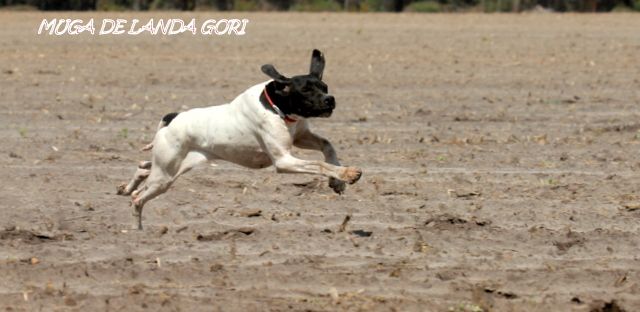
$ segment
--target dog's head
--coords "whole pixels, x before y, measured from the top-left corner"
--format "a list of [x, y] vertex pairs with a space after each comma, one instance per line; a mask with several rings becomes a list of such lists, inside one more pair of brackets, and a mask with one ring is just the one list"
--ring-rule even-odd
[[307, 118], [312, 117], [329, 117], [335, 107], [335, 98], [328, 94], [328, 87], [322, 80], [322, 76], [325, 65], [324, 56], [320, 51], [313, 49], [309, 74], [294, 76], [289, 78], [284, 76], [277, 71], [273, 65], [269, 64], [263, 65], [261, 69], [267, 75], [274, 80], [266, 87], [271, 94], [275, 94], [274, 101], [279, 108], [287, 115], [292, 114]]

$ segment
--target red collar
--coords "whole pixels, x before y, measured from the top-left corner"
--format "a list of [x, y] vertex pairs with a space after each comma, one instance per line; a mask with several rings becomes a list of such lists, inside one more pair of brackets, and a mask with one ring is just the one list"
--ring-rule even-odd
[[263, 91], [264, 94], [267, 100], [267, 101], [272, 108], [278, 115], [286, 121], [284, 122], [293, 123], [297, 121], [297, 120], [290, 117], [286, 115], [274, 104], [269, 95], [267, 91], [267, 90], [266, 86], [265, 89]]

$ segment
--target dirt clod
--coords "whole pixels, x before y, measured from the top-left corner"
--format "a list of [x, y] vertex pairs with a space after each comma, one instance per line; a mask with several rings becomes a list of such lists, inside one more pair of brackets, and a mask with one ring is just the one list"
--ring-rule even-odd
[[356, 236], [365, 237], [369, 237], [373, 234], [372, 233], [371, 231], [359, 230], [355, 230], [350, 232], [350, 233], [356, 235]]
[[340, 226], [338, 230], [338, 232], [344, 232], [346, 229], [348, 223], [351, 219], [351, 215], [346, 215], [343, 220], [343, 221]]
[[249, 210], [243, 211], [239, 214], [243, 217], [247, 217], [249, 218], [254, 217], [258, 217], [262, 215], [262, 210], [260, 209], [251, 209]]
[[255, 230], [251, 228], [237, 228], [239, 229], [234, 229], [221, 232], [211, 233], [213, 234], [201, 234], [197, 235], [196, 239], [203, 242], [220, 240], [234, 238], [248, 236], [254, 233]]
[[599, 300], [600, 301], [596, 301], [591, 304], [590, 312], [626, 312], [626, 310], [619, 306], [619, 305], [616, 300], [607, 301], [603, 301]]

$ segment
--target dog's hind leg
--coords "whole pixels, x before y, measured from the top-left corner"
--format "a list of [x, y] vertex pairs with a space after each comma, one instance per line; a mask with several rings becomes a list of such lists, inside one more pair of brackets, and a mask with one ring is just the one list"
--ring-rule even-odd
[[142, 231], [142, 214], [143, 206], [150, 200], [167, 191], [173, 182], [174, 180], [171, 175], [161, 168], [152, 167], [152, 169], [146, 184], [139, 194], [138, 191], [132, 199], [133, 216], [136, 217], [137, 228]]
[[137, 219], [137, 228], [142, 231], [142, 214], [143, 206], [149, 201], [166, 192], [177, 178], [191, 169], [195, 166], [207, 160], [205, 156], [198, 152], [188, 152], [185, 156], [177, 155], [173, 157], [165, 157], [168, 155], [154, 155], [154, 164], [152, 165], [150, 173], [144, 189], [139, 192], [135, 192], [132, 201], [133, 214]]
[[149, 176], [152, 163], [151, 161], [141, 161], [138, 165], [138, 167], [135, 172], [133, 177], [129, 183], [123, 183], [117, 187], [117, 195], [131, 195], [145, 179]]

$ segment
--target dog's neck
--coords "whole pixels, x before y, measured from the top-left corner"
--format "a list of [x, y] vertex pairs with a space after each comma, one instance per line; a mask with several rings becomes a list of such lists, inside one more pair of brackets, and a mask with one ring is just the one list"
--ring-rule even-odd
[[265, 87], [262, 92], [260, 96], [260, 102], [268, 109], [279, 115], [285, 122], [289, 123], [293, 123], [297, 121], [297, 119], [292, 118], [289, 109], [289, 101], [285, 96], [279, 95], [276, 91], [275, 86], [275, 82], [269, 82]]

